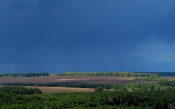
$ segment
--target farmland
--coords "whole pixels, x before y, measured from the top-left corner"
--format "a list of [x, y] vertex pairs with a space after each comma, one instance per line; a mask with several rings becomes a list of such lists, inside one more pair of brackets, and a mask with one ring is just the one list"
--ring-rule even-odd
[[156, 75], [152, 74], [132, 73], [85, 73], [82, 74], [78, 73], [64, 73], [64, 75], [37, 76], [33, 76], [27, 77], [20, 74], [13, 76], [9, 75], [0, 77], [0, 96], [2, 100], [0, 102], [0, 108], [5, 109], [11, 109], [18, 108], [25, 109], [23, 108], [30, 109], [34, 108], [39, 109], [71, 109], [69, 108], [76, 109], [88, 109], [95, 108], [93, 109], [110, 108], [115, 108], [138, 109], [142, 108], [155, 109], [166, 109], [175, 107], [175, 82], [173, 78], [167, 77], [163, 77]]
[[[67, 92], [94, 92], [94, 88], [80, 88], [76, 86], [72, 87], [63, 87], [65, 86], [59, 87], [60, 86], [54, 87], [48, 87], [47, 83], [48, 84], [56, 84], [54, 85], [61, 84], [134, 84], [138, 83], [143, 84], [156, 84], [156, 82], [152, 81], [146, 81], [136, 80], [132, 77], [125, 77], [107, 76], [42, 76], [38, 77], [1, 77], [0, 80], [0, 85], [9, 84], [15, 85], [16, 84], [22, 84], [27, 85], [31, 83], [33, 85], [31, 86], [24, 86], [28, 88], [30, 87], [34, 87], [38, 88], [44, 93], [50, 93]], [[45, 84], [44, 86], [39, 86], [42, 85]], [[38, 84], [40, 85], [37, 85]]]
[[106, 76], [48, 76], [44, 77], [46, 76], [43, 76], [39, 77], [2, 77], [1, 76], [0, 81], [1, 86], [2, 84], [13, 83], [42, 83], [40, 84], [45, 83], [90, 83], [94, 84], [98, 83], [107, 84], [126, 84], [141, 83], [150, 84], [154, 84], [157, 82], [149, 81], [142, 81], [136, 80], [132, 77], [122, 77]]

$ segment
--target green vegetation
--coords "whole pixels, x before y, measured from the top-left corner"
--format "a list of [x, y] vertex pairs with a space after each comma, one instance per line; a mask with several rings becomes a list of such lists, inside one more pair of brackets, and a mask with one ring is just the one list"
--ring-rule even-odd
[[87, 84], [75, 83], [69, 84], [71, 83], [67, 84], [65, 83], [64, 85], [63, 83], [57, 84], [59, 83], [53, 84], [27, 84], [18, 83], [14, 84], [8, 84], [8, 85], [25, 86], [42, 86], [59, 87], [66, 87], [83, 88], [94, 88], [95, 90], [95, 92], [100, 92], [104, 89], [105, 90], [109, 89], [110, 90], [117, 91], [121, 92], [120, 91], [124, 92], [122, 91], [129, 92], [143, 92], [160, 91], [171, 90], [175, 90], [175, 87], [170, 85], [169, 83], [169, 85], [157, 84], [122, 84], [124, 85], [120, 84]]
[[18, 94], [29, 95], [34, 94], [38, 94], [43, 93], [37, 88], [29, 88], [29, 89], [24, 87], [10, 86], [2, 86], [4, 87], [0, 87], [0, 93], [9, 93]]
[[159, 81], [168, 80], [159, 76], [148, 76], [150, 77], [138, 78], [134, 78], [134, 80], [138, 80], [151, 81]]
[[99, 88], [95, 88], [95, 92], [102, 92], [103, 90], [103, 88], [101, 87], [97, 87]]
[[66, 93], [50, 94], [30, 95], [17, 95], [5, 93], [0, 93], [0, 99], [1, 97], [0, 104], [0, 108], [3, 109], [144, 109], [142, 108], [149, 109], [174, 109], [175, 107], [175, 91], [153, 91], [148, 93], [142, 92], [107, 92], [87, 93]]
[[41, 72], [37, 72], [35, 73], [8, 73], [0, 74], [0, 77], [31, 77], [44, 76], [49, 76], [49, 73]]
[[165, 80], [161, 81], [157, 84], [160, 84], [162, 86], [170, 86], [175, 87], [175, 80]]
[[134, 72], [64, 72], [57, 75], [60, 76], [113, 76], [128, 77], [158, 77], [158, 74], [152, 73], [148, 73]]

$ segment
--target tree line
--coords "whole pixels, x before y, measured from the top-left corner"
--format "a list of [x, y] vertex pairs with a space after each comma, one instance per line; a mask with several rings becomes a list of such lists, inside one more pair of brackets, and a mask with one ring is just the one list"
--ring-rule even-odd
[[49, 76], [49, 73], [43, 72], [36, 72], [34, 73], [6, 73], [0, 74], [0, 77], [31, 77], [44, 76]]
[[18, 94], [29, 95], [34, 94], [38, 94], [43, 93], [39, 90], [41, 89], [35, 88], [28, 88], [24, 87], [10, 86], [2, 86], [4, 87], [0, 87], [0, 93], [9, 93]]
[[28, 83], [12, 83], [8, 84], [5, 85], [25, 86], [42, 86], [59, 87], [65, 87], [82, 88], [92, 88], [96, 89], [100, 88], [106, 90], [104, 91], [109, 91], [113, 90], [111, 91], [126, 92], [143, 92], [160, 91], [171, 90], [175, 90], [175, 88], [172, 84], [172, 87], [169, 83], [169, 85], [161, 84], [162, 83], [154, 84], [98, 84], [82, 83], [52, 83], [44, 84]]
[[60, 76], [114, 76], [129, 77], [158, 77], [159, 75], [155, 73], [148, 73], [134, 72], [63, 72], [57, 75]]

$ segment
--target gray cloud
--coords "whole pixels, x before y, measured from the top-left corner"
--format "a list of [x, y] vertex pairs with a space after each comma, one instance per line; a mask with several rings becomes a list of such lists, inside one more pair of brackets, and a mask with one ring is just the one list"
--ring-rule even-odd
[[161, 63], [171, 62], [169, 63], [175, 62], [175, 51], [174, 53], [175, 48], [175, 44], [173, 43], [167, 42], [161, 38], [158, 38], [157, 36], [153, 38], [152, 38], [148, 41], [143, 44], [139, 44], [137, 49], [135, 53], [135, 55], [142, 59], [142, 60], [150, 62], [163, 62]]
[[[146, 1], [136, 0], [132, 1], [112, 0], [108, 1], [104, 0], [28, 0], [0, 0], [0, 49], [2, 53], [0, 54], [1, 62], [14, 63], [35, 63], [39, 65], [43, 63], [54, 63], [60, 65], [62, 65], [64, 61], [66, 67], [68, 63], [72, 63], [75, 67], [79, 68], [79, 65], [87, 62], [88, 69], [94, 65], [94, 69], [105, 63], [108, 63], [104, 66], [114, 68], [114, 65], [118, 65], [124, 69], [126, 67], [131, 69], [138, 68], [137, 65], [144, 65], [139, 67], [141, 69], [145, 67], [142, 67], [150, 62], [159, 63], [171, 63], [175, 61], [174, 56], [174, 51], [175, 33], [174, 29], [175, 27], [175, 6], [175, 1], [151, 0], [144, 0]], [[12, 66], [16, 64], [1, 64], [1, 67], [7, 66]], [[138, 64], [134, 66], [133, 62]], [[77, 65], [73, 64], [77, 61]], [[93, 63], [95, 60], [96, 64]]]

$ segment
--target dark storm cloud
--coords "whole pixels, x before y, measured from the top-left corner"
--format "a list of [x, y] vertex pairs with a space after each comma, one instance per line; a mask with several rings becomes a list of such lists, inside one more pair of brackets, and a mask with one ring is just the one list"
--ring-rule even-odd
[[[145, 69], [154, 70], [158, 69], [158, 67], [153, 68], [149, 63], [164, 65], [168, 63], [169, 67], [173, 64], [174, 58], [174, 52], [171, 51], [174, 41], [175, 29], [175, 13], [174, 1], [152, 0], [142, 1], [138, 0], [130, 1], [120, 1], [112, 0], [108, 1], [104, 0], [96, 0], [92, 1], [86, 0], [74, 0], [76, 1], [68, 0], [21, 0], [1, 0], [0, 3], [0, 49], [2, 52], [0, 56], [1, 63], [22, 63], [37, 64], [33, 66], [43, 69], [45, 68], [49, 71], [56, 71], [56, 69], [52, 70], [52, 66], [57, 66], [62, 69], [59, 71], [70, 70], [90, 70], [88, 69], [97, 70], [125, 70], [129, 71]], [[132, 64], [133, 61], [137, 64]], [[26, 67], [23, 69], [30, 69]], [[41, 67], [46, 66], [48, 67], [41, 68]]]

